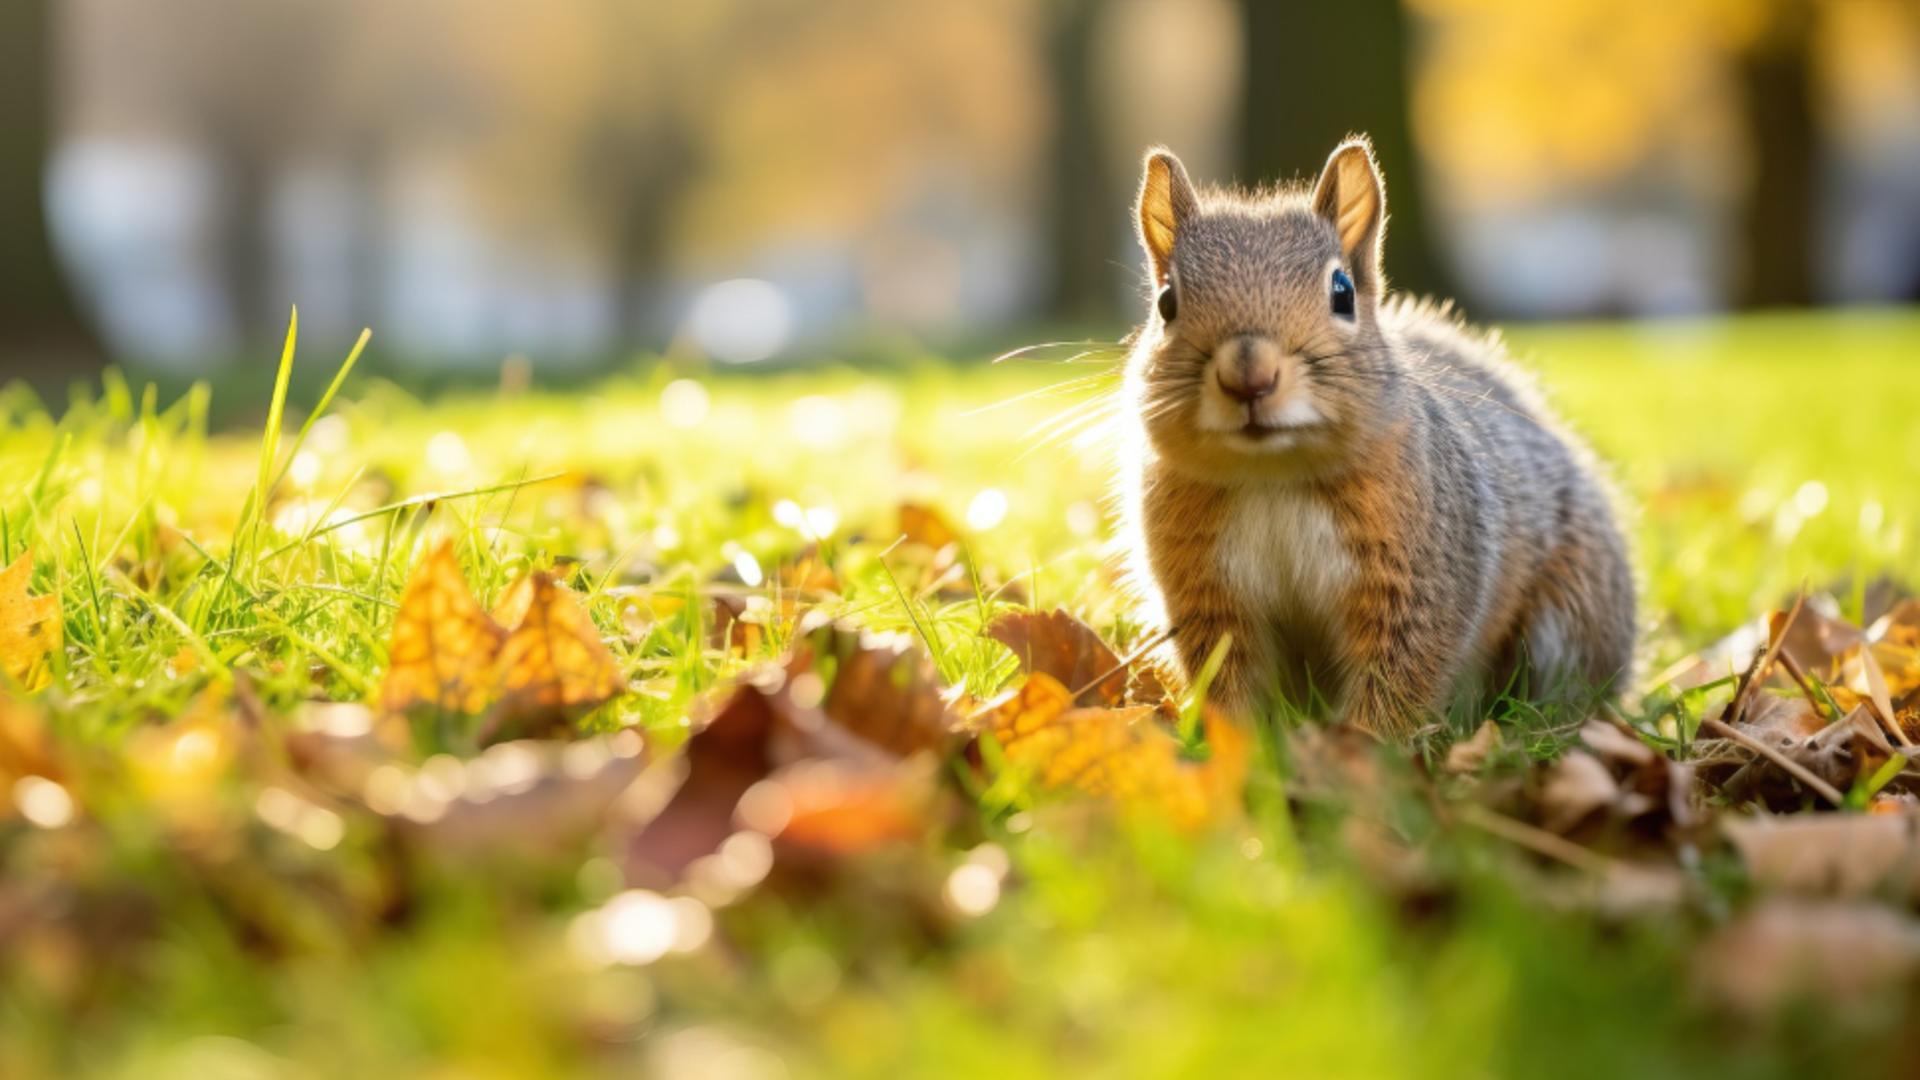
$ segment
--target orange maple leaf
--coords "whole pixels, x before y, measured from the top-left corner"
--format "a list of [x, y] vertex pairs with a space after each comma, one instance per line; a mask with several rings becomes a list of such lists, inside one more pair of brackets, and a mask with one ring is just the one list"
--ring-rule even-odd
[[50, 677], [45, 661], [61, 642], [60, 604], [57, 596], [28, 596], [33, 564], [30, 552], [26, 551], [0, 573], [0, 668], [9, 680], [27, 689], [36, 689]]
[[1179, 739], [1160, 722], [1153, 707], [1074, 708], [1072, 691], [1053, 677], [1036, 671], [1019, 690], [1002, 698], [987, 716], [987, 727], [1000, 744], [1010, 765], [1027, 773], [1041, 790], [1075, 790], [1158, 812], [1181, 827], [1195, 827], [1235, 811], [1248, 770], [1249, 738], [1232, 723], [1208, 714], [1205, 719], [1209, 756], [1205, 761], [1188, 760]]
[[479, 714], [492, 702], [497, 662], [505, 634], [474, 598], [459, 568], [451, 541], [444, 541], [415, 567], [405, 587], [391, 633], [388, 668], [380, 699], [387, 710], [400, 713], [421, 705], [458, 713]]
[[515, 713], [576, 714], [590, 710], [626, 690], [625, 676], [574, 593], [543, 571], [531, 571], [512, 585], [498, 607], [500, 614], [518, 616], [498, 655], [499, 687], [508, 710]]

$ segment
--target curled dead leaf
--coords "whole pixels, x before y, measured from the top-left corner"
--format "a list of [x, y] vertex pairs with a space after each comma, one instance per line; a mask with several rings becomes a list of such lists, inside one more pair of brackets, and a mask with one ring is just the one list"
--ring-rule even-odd
[[[809, 705], [816, 701], [832, 722], [870, 743], [901, 757], [924, 750], [943, 755], [957, 743], [957, 719], [950, 711], [931, 660], [913, 638], [904, 634], [877, 634], [835, 625], [814, 628], [798, 643], [788, 668], [791, 691]], [[815, 696], [824, 687], [824, 698]]]
[[1016, 611], [996, 617], [986, 632], [1012, 650], [1028, 674], [1043, 673], [1071, 690], [1108, 705], [1118, 705], [1125, 699], [1128, 677], [1118, 657], [1097, 632], [1061, 607], [1050, 612]]
[[681, 759], [686, 777], [663, 811], [629, 840], [629, 876], [639, 884], [666, 885], [677, 881], [713, 858], [741, 831], [766, 841], [782, 864], [820, 867], [850, 856], [919, 838], [945, 820], [936, 766], [953, 743], [946, 707], [926, 657], [911, 641], [825, 626], [807, 634], [783, 668], [767, 668], [735, 687], [686, 743]]

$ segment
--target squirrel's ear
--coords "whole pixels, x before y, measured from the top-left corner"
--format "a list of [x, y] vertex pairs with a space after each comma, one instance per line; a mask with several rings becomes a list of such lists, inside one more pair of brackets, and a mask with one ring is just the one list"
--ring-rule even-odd
[[1338, 235], [1343, 255], [1360, 289], [1378, 283], [1380, 250], [1385, 218], [1384, 186], [1374, 159], [1371, 143], [1364, 135], [1349, 137], [1332, 152], [1314, 189], [1313, 200], [1314, 211], [1333, 225]]
[[1170, 271], [1173, 248], [1178, 231], [1197, 209], [1198, 200], [1183, 165], [1169, 150], [1157, 148], [1148, 152], [1145, 163], [1144, 177], [1138, 201], [1138, 222], [1140, 237], [1151, 267], [1156, 285], [1167, 283]]

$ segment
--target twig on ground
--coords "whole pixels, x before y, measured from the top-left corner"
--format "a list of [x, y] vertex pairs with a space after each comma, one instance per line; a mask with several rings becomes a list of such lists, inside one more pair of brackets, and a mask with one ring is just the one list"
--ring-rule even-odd
[[1815, 710], [1816, 715], [1822, 715], [1826, 709], [1817, 694], [1795, 660], [1787, 653], [1783, 651], [1779, 654], [1778, 660], [1801, 690]]
[[1806, 594], [1804, 589], [1798, 596], [1776, 633], [1770, 634], [1769, 641], [1762, 653], [1742, 676], [1734, 698], [1724, 713], [1730, 723], [1738, 723], [1744, 716], [1747, 701], [1756, 685], [1764, 680], [1781, 651], [1786, 636], [1791, 630], [1806, 601]]
[[1129, 671], [1133, 664], [1171, 637], [1173, 630], [1169, 628], [1153, 635], [1132, 650], [1109, 669], [1101, 673], [1082, 686], [1072, 690], [1073, 700], [1077, 703], [1081, 696], [1101, 685], [1116, 674]]
[[1764, 757], [1813, 790], [1837, 808], [1844, 804], [1844, 794], [1803, 766], [1787, 757], [1778, 750], [1742, 731], [1718, 719], [1705, 717], [1700, 725], [1703, 730], [1711, 730], [1722, 737], [1729, 739]]
[[1514, 819], [1474, 804], [1468, 804], [1458, 809], [1459, 820], [1490, 834], [1572, 867], [1599, 875], [1610, 873], [1622, 865], [1616, 860], [1590, 850], [1544, 829]]

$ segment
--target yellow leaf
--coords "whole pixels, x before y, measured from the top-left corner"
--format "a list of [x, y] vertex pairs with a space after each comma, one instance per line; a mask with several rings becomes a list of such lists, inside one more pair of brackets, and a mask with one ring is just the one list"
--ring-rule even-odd
[[490, 704], [503, 633], [473, 596], [461, 574], [451, 541], [444, 541], [415, 568], [405, 588], [389, 642], [389, 666], [380, 696], [385, 709], [399, 713], [418, 706], [428, 706], [459, 713], [478, 714]]
[[31, 552], [27, 551], [0, 572], [0, 668], [11, 681], [28, 689], [36, 689], [47, 681], [49, 674], [45, 661], [61, 642], [60, 606], [57, 596], [30, 597], [27, 592], [33, 568]]
[[1154, 707], [1106, 708], [1072, 708], [1072, 692], [1052, 676], [1036, 671], [1021, 690], [1001, 700], [988, 716], [988, 725], [1012, 765], [1027, 772], [1041, 789], [1074, 789], [1159, 813], [1178, 826], [1194, 827], [1237, 811], [1247, 769], [1249, 740], [1234, 724], [1207, 714], [1206, 729], [1210, 757], [1205, 762], [1186, 759], [1179, 740], [1157, 719]]
[[499, 686], [510, 709], [517, 714], [570, 714], [587, 711], [626, 690], [624, 675], [575, 595], [543, 571], [533, 571], [519, 579], [509, 590], [500, 610], [520, 612], [520, 617], [501, 648], [498, 657]]

